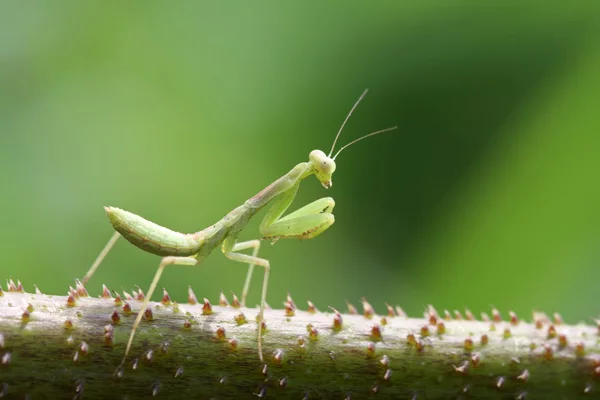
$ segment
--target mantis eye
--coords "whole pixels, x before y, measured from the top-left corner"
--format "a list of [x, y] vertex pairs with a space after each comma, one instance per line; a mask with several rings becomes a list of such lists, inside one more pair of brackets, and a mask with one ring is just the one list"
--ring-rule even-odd
[[323, 174], [330, 175], [334, 172], [335, 168], [335, 163], [332, 159], [327, 160], [327, 159], [322, 161], [319, 167]]
[[309, 157], [318, 171], [320, 175], [321, 174], [329, 177], [335, 171], [336, 165], [334, 160], [329, 157], [323, 152], [320, 150], [314, 150], [310, 153]]

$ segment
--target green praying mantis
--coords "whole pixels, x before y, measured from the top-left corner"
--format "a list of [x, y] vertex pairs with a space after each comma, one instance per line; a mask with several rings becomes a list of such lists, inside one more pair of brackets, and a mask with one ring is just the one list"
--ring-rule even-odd
[[[322, 150], [314, 150], [310, 152], [308, 161], [299, 163], [287, 173], [279, 178], [214, 224], [196, 233], [183, 234], [158, 225], [132, 213], [113, 207], [104, 207], [113, 227], [116, 231], [110, 239], [82, 280], [83, 285], [87, 283], [108, 253], [121, 236], [139, 248], [162, 258], [132, 327], [124, 355], [118, 370], [123, 366], [131, 348], [135, 333], [165, 268], [170, 265], [196, 266], [202, 263], [214, 249], [220, 246], [223, 253], [228, 259], [249, 265], [240, 303], [244, 306], [254, 268], [258, 266], [265, 268], [258, 320], [258, 356], [263, 362], [262, 337], [262, 326], [270, 269], [270, 261], [258, 256], [261, 240], [238, 241], [238, 236], [253, 216], [266, 206], [271, 204], [258, 229], [263, 239], [275, 241], [281, 238], [311, 239], [327, 230], [334, 222], [333, 210], [335, 203], [331, 197], [321, 198], [283, 217], [283, 215], [295, 198], [301, 181], [314, 174], [326, 190], [332, 186], [332, 175], [336, 169], [335, 158], [346, 148], [363, 139], [396, 129], [396, 126], [367, 134], [343, 146], [331, 157], [338, 139], [346, 123], [358, 105], [367, 93], [367, 88], [352, 107], [341, 126], [334, 140], [331, 150], [327, 156]], [[252, 249], [251, 255], [240, 252]]]

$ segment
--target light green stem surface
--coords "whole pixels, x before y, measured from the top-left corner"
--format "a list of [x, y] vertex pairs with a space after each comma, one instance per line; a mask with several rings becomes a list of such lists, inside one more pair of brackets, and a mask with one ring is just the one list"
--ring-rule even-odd
[[[506, 398], [572, 399], [582, 396], [593, 398], [600, 396], [598, 327], [591, 325], [556, 325], [554, 337], [548, 320], [539, 329], [532, 323], [489, 322], [439, 319], [431, 322], [443, 322], [446, 333], [438, 334], [438, 325], [431, 325], [429, 319], [340, 314], [342, 325], [339, 331], [334, 327], [334, 312], [311, 312], [295, 310], [295, 315], [286, 317], [286, 310], [266, 310], [267, 331], [264, 337], [265, 363], [261, 364], [257, 357], [256, 322], [257, 309], [212, 306], [212, 313], [207, 315], [205, 305], [151, 303], [153, 320], [143, 320], [134, 342], [130, 359], [121, 377], [112, 376], [121, 359], [135, 313], [141, 303], [135, 300], [127, 301], [134, 311], [129, 315], [113, 299], [79, 298], [69, 306], [67, 297], [4, 291], [0, 299], [0, 393], [9, 398], [79, 398], [90, 399], [187, 398], [242, 399], [246, 398], [335, 399], [353, 398], [405, 399]], [[242, 312], [248, 323], [237, 324]], [[488, 335], [488, 344], [481, 345], [482, 335]], [[224, 329], [224, 338], [219, 336], [219, 328]], [[236, 348], [229, 339], [237, 340]], [[412, 333], [416, 343], [408, 339]], [[470, 349], [468, 339], [474, 343]]]

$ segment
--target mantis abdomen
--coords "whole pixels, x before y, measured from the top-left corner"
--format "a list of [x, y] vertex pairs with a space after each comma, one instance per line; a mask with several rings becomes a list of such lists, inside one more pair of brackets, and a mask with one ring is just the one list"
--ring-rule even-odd
[[113, 227], [117, 231], [128, 241], [141, 249], [153, 254], [161, 256], [190, 256], [198, 253], [203, 241], [199, 239], [197, 234], [185, 234], [171, 230], [156, 224], [130, 212], [114, 207], [105, 207], [108, 216]]

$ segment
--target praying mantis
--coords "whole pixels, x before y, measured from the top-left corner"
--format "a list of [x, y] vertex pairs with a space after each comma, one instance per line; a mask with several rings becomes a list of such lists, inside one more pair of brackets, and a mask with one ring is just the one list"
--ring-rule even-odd
[[[134, 322], [119, 370], [124, 364], [131, 349], [135, 333], [165, 268], [171, 265], [196, 266], [202, 263], [214, 249], [220, 246], [223, 253], [228, 259], [249, 265], [240, 303], [244, 306], [254, 268], [258, 266], [265, 268], [258, 320], [258, 357], [263, 362], [262, 339], [262, 325], [267, 293], [269, 274], [271, 269], [269, 260], [259, 257], [260, 239], [238, 242], [238, 236], [253, 216], [269, 204], [270, 206], [258, 229], [263, 238], [274, 242], [282, 238], [312, 239], [326, 230], [334, 224], [334, 217], [332, 213], [335, 203], [331, 197], [321, 198], [295, 211], [283, 216], [295, 198], [301, 181], [314, 174], [325, 189], [332, 187], [332, 175], [336, 168], [335, 158], [346, 148], [359, 141], [378, 134], [394, 130], [396, 126], [370, 133], [343, 146], [331, 157], [340, 134], [353, 112], [367, 93], [367, 88], [357, 100], [346, 117], [338, 132], [328, 155], [319, 149], [310, 152], [308, 161], [299, 163], [286, 174], [279, 178], [214, 224], [200, 231], [189, 234], [180, 233], [158, 225], [130, 212], [114, 207], [104, 207], [115, 232], [82, 280], [84, 285], [88, 282], [105, 257], [121, 236], [142, 250], [162, 257], [160, 263]], [[252, 249], [251, 256], [240, 252]]]

